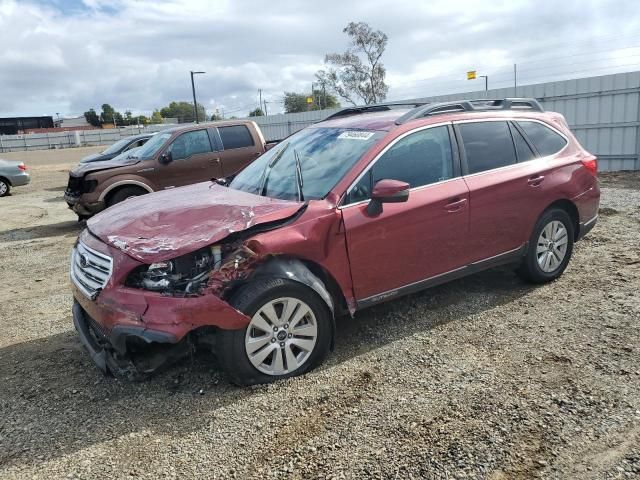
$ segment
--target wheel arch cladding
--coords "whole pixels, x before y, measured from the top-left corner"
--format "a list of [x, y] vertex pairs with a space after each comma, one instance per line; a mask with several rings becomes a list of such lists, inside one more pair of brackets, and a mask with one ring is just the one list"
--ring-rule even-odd
[[331, 321], [331, 349], [333, 349], [336, 329], [335, 322], [335, 312], [336, 314], [334, 299], [329, 290], [321, 278], [317, 275], [301, 260], [296, 258], [283, 256], [274, 256], [258, 266], [255, 269], [247, 280], [264, 277], [271, 278], [279, 278], [297, 282], [306, 286], [312, 290], [322, 299], [329, 309]]
[[553, 208], [559, 208], [566, 211], [569, 215], [572, 221], [574, 230], [573, 234], [574, 238], [574, 241], [576, 241], [579, 234], [580, 229], [579, 220], [579, 212], [575, 204], [571, 201], [567, 199], [561, 199], [553, 202], [545, 209], [543, 213]]

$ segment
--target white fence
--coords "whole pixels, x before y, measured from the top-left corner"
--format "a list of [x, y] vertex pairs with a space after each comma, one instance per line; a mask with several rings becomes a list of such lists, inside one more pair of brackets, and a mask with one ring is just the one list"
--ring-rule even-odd
[[[410, 101], [443, 101], [455, 99], [490, 98], [503, 98], [516, 96], [537, 98], [543, 105], [545, 109], [562, 113], [584, 147], [599, 157], [599, 168], [604, 171], [611, 170], [640, 170], [640, 71], [570, 80], [491, 90], [413, 99]], [[131, 127], [114, 130], [96, 130], [15, 136], [0, 136], [0, 151], [46, 149], [85, 145], [109, 144], [125, 136], [145, 131], [159, 131], [171, 125], [153, 125], [142, 129]], [[326, 117], [337, 110], [324, 110], [290, 114], [282, 114], [250, 118], [259, 124], [267, 140], [279, 140]]]
[[110, 129], [104, 129], [82, 130], [61, 132], [37, 133], [18, 135], [0, 135], [0, 152], [67, 148], [83, 146], [106, 145], [113, 143], [122, 138], [144, 132], [151, 132], [160, 131], [176, 125], [164, 124], [160, 124], [143, 127], [132, 126]]

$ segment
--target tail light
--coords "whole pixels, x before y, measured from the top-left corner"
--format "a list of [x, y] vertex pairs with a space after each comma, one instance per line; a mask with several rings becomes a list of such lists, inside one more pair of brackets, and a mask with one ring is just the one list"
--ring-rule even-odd
[[18, 165], [18, 169], [24, 171], [28, 170], [27, 169], [25, 165], [23, 164], [25, 163], [22, 163]]
[[581, 160], [581, 162], [586, 169], [594, 176], [598, 175], [597, 174], [597, 157], [593, 156], [589, 156]]

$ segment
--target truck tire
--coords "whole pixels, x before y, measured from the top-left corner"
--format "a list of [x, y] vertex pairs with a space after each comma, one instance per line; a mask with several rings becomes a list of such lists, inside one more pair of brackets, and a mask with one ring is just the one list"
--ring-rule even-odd
[[118, 190], [114, 193], [109, 196], [107, 202], [107, 207], [110, 207], [127, 199], [133, 197], [143, 195], [147, 193], [147, 191], [139, 187], [124, 187]]
[[232, 382], [239, 385], [249, 385], [265, 383], [306, 373], [322, 362], [330, 351], [332, 332], [331, 313], [323, 300], [309, 287], [294, 281], [278, 278], [262, 278], [243, 286], [232, 297], [229, 303], [252, 319], [246, 328], [235, 330], [219, 330], [216, 342], [216, 353], [221, 364]]

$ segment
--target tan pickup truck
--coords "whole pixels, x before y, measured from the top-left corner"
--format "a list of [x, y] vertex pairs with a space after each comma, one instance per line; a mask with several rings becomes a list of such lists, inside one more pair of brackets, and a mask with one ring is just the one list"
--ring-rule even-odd
[[82, 220], [130, 197], [213, 179], [230, 179], [277, 142], [266, 143], [258, 125], [253, 121], [237, 120], [181, 126], [159, 132], [142, 146], [108, 161], [80, 164], [69, 172], [69, 181], [64, 197], [69, 206]]

